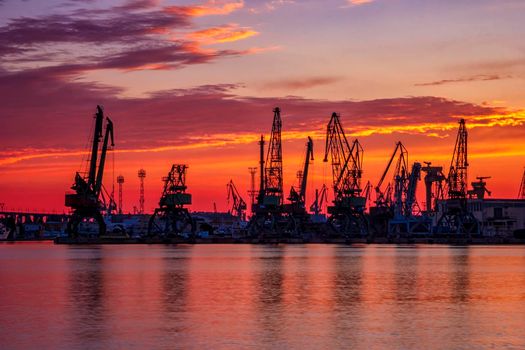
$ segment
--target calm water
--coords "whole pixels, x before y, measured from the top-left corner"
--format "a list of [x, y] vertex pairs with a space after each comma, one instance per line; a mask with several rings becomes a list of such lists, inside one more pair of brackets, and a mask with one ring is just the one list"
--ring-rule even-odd
[[103, 246], [81, 247], [55, 246], [48, 243], [27, 243], [23, 244], [0, 244], [0, 349], [74, 349], [193, 348], [197, 349], [266, 348], [324, 349], [339, 348], [366, 349], [434, 349], [525, 348], [525, 247], [363, 246], [359, 247], [323, 245], [291, 246], [206, 245], [192, 246]]

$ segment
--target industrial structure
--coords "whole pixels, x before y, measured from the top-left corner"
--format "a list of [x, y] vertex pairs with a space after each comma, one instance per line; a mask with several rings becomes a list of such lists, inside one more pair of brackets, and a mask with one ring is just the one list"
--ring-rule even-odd
[[[89, 160], [89, 165], [87, 175], [77, 171], [75, 178], [75, 182], [71, 188], [75, 193], [65, 195], [65, 205], [73, 210], [67, 225], [67, 232], [74, 237], [79, 234], [79, 224], [85, 220], [94, 219], [98, 226], [98, 234], [103, 236], [106, 232], [106, 224], [102, 214], [112, 210], [114, 205], [114, 201], [112, 197], [105, 192], [103, 185], [103, 176], [108, 146], [114, 147], [113, 130], [113, 122], [108, 118], [104, 118], [104, 112], [101, 106], [97, 106], [97, 111], [95, 115], [95, 124], [93, 137], [91, 143], [91, 152]], [[104, 119], [106, 119], [106, 127], [103, 141], [102, 141]], [[99, 148], [101, 140], [102, 144], [101, 151]]]
[[334, 196], [333, 205], [328, 207], [328, 212], [329, 216], [328, 221], [331, 227], [338, 235], [342, 235], [346, 238], [367, 236], [369, 231], [369, 224], [364, 212], [366, 207], [366, 197], [362, 196], [361, 182], [362, 174], [363, 150], [358, 140], [354, 140], [351, 147], [347, 139], [338, 114], [334, 112], [332, 115], [327, 127], [324, 162], [328, 162], [328, 157], [331, 156], [331, 162]]
[[[252, 207], [252, 215], [248, 227], [249, 237], [256, 238], [261, 241], [270, 240], [278, 242], [282, 240], [297, 239], [301, 240], [306, 238], [306, 226], [309, 222], [310, 216], [306, 208], [306, 190], [310, 165], [313, 160], [313, 140], [308, 137], [304, 164], [302, 170], [298, 171], [299, 187], [291, 186], [290, 192], [287, 198], [288, 202], [284, 202], [283, 185], [282, 144], [281, 139], [282, 123], [280, 110], [277, 106], [273, 111], [274, 115], [271, 134], [268, 148], [265, 159], [265, 145], [264, 136], [261, 136], [259, 144], [259, 160], [260, 182], [258, 195], [255, 203]], [[254, 168], [250, 168], [253, 183]]]
[[461, 119], [459, 122], [459, 128], [456, 140], [454, 151], [446, 181], [448, 198], [440, 202], [441, 206], [441, 212], [437, 224], [436, 232], [439, 233], [463, 235], [471, 236], [480, 234], [480, 225], [467, 204], [468, 184], [468, 154], [467, 150], [468, 136], [465, 120]]
[[287, 218], [287, 229], [290, 236], [307, 239], [306, 234], [308, 230], [307, 226], [310, 222], [310, 215], [307, 210], [306, 205], [306, 194], [310, 164], [314, 160], [313, 145], [313, 141], [310, 136], [308, 138], [303, 166], [303, 169], [297, 172], [297, 177], [299, 185], [297, 188], [295, 186], [291, 186], [288, 198], [288, 203], [285, 204], [283, 209], [285, 217]]
[[231, 179], [227, 186], [227, 201], [229, 205], [228, 212], [231, 215], [235, 216], [238, 220], [245, 221], [246, 219], [246, 211], [247, 207], [246, 203], [240, 194], [232, 180]]
[[443, 198], [443, 184], [447, 177], [443, 173], [443, 166], [432, 166], [432, 162], [425, 162], [426, 166], [425, 166], [420, 170], [426, 174], [424, 178], [425, 188], [425, 204], [426, 208], [424, 214], [429, 217], [434, 215], [437, 210], [437, 201]]
[[[114, 145], [112, 120], [105, 117], [102, 107], [97, 106], [86, 167], [76, 172], [73, 192], [65, 195], [65, 205], [71, 209], [70, 213], [52, 214], [7, 211], [0, 207], [0, 239], [44, 239], [55, 236], [58, 243], [136, 242], [245, 242], [250, 243], [347, 242], [386, 242], [497, 243], [514, 242], [525, 243], [525, 171], [520, 185], [517, 199], [489, 198], [492, 194], [487, 185], [490, 176], [479, 176], [469, 183], [468, 132], [465, 119], [460, 120], [451, 161], [446, 176], [443, 166], [425, 162], [409, 162], [409, 152], [402, 142], [397, 142], [377, 183], [361, 185], [363, 174], [363, 149], [357, 139], [351, 142], [347, 138], [338, 113], [333, 113], [327, 126], [324, 159], [331, 167], [333, 197], [330, 203], [328, 186], [324, 184], [316, 190], [310, 206], [306, 206], [307, 185], [314, 156], [313, 140], [308, 136], [302, 168], [297, 172], [297, 183], [291, 186], [288, 195], [284, 195], [281, 110], [274, 107], [272, 127], [267, 150], [264, 135], [259, 140], [259, 167], [249, 167], [251, 216], [247, 222], [247, 203], [232, 180], [227, 183], [227, 212], [219, 213], [215, 201], [212, 212], [190, 212], [188, 207], [192, 202], [192, 196], [187, 191], [186, 177], [188, 166], [184, 164], [173, 164], [167, 176], [163, 178], [163, 188], [158, 207], [151, 216], [144, 215], [144, 182], [147, 172], [141, 168], [137, 174], [140, 181], [139, 208], [134, 214], [124, 214], [123, 201], [124, 175], [112, 178], [118, 185], [118, 206], [113, 198], [114, 182], [110, 194], [104, 189], [103, 182], [108, 152]], [[417, 202], [419, 181], [424, 181], [424, 202]], [[257, 171], [260, 176], [258, 190], [254, 187]]]
[[139, 203], [139, 214], [144, 214], [145, 195], [144, 194], [144, 180], [146, 176], [146, 172], [143, 168], [138, 171], [138, 177], [140, 181]]
[[258, 193], [255, 188], [255, 179], [257, 171], [257, 167], [251, 167], [249, 168], [250, 178], [250, 188], [248, 192], [248, 194], [250, 198], [250, 212], [254, 210], [253, 206], [254, 207]]
[[117, 178], [118, 188], [119, 193], [118, 198], [118, 213], [121, 214], [123, 213], [123, 189], [124, 177], [123, 175], [119, 175]]
[[259, 162], [260, 180], [259, 191], [256, 203], [253, 208], [253, 214], [248, 228], [251, 236], [263, 239], [268, 236], [279, 236], [282, 234], [283, 206], [283, 180], [282, 157], [282, 149], [281, 136], [282, 122], [279, 108], [278, 107], [273, 110], [274, 114], [271, 134], [266, 159], [264, 155], [265, 147], [264, 137], [262, 134], [259, 144]]
[[[415, 162], [409, 170], [408, 151], [401, 142], [397, 142], [396, 146], [378, 183], [375, 188], [376, 195], [375, 206], [370, 207], [370, 218], [372, 229], [372, 233], [376, 236], [386, 235], [391, 238], [408, 237], [418, 233], [429, 233], [431, 230], [431, 221], [428, 217], [422, 216], [422, 212], [417, 201], [416, 196], [418, 183], [421, 178], [421, 171], [422, 167], [419, 162]], [[386, 184], [384, 184], [389, 174], [391, 174]], [[395, 166], [391, 172], [393, 163]]]
[[186, 206], [191, 204], [192, 200], [191, 194], [187, 193], [186, 176], [188, 166], [184, 164], [173, 164], [167, 176], [163, 178], [164, 186], [159, 203], [159, 207], [155, 209], [153, 214], [150, 218], [148, 225], [148, 236], [172, 237], [177, 236], [194, 236], [196, 229], [195, 222], [191, 216]]

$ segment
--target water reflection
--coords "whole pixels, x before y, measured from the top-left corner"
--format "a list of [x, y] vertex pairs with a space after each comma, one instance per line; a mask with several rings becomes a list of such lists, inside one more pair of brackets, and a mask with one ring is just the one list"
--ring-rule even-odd
[[105, 292], [104, 265], [104, 255], [102, 246], [88, 249], [78, 249], [74, 248], [70, 250], [69, 279], [69, 303], [71, 306], [72, 332], [75, 336], [74, 343], [89, 347], [96, 347], [97, 344], [104, 343], [110, 335], [106, 328], [107, 307], [106, 303], [108, 297]]
[[[159, 273], [161, 277], [160, 310], [164, 319], [163, 322], [165, 331], [172, 335], [185, 332], [191, 326], [185, 323], [184, 316], [187, 300], [188, 286], [189, 258], [185, 255], [176, 255], [168, 254], [163, 260], [163, 264], [157, 273]], [[166, 247], [168, 253], [174, 248]]]
[[[116, 348], [196, 348], [230, 349], [235, 348], [303, 348], [402, 349], [423, 348], [433, 349], [466, 348], [525, 348], [525, 338], [522, 331], [525, 327], [525, 250], [521, 247], [463, 247], [335, 246], [325, 245], [263, 246], [234, 245], [208, 246], [132, 246], [76, 247], [0, 245], [0, 279], [5, 298], [0, 298], [0, 325], [5, 331], [0, 339], [0, 349], [19, 349], [41, 347], [42, 342], [55, 349]], [[25, 325], [20, 332], [14, 325]]]
[[469, 283], [470, 275], [469, 263], [470, 251], [469, 247], [451, 248], [451, 269], [453, 281], [452, 282], [452, 302], [457, 303], [464, 303], [469, 301], [470, 295]]
[[[332, 324], [332, 329], [327, 339], [332, 343], [334, 348], [351, 347], [357, 346], [360, 342], [359, 337], [363, 312], [363, 305], [361, 304], [363, 300], [363, 266], [364, 262], [361, 248], [353, 248], [352, 247], [335, 247], [331, 261], [333, 265], [333, 278], [330, 288], [333, 292], [333, 300], [332, 311], [333, 315]], [[337, 338], [337, 334], [345, 335]]]
[[285, 341], [282, 335], [284, 324], [283, 314], [285, 305], [282, 304], [283, 298], [283, 283], [284, 279], [283, 272], [284, 259], [286, 246], [277, 246], [273, 247], [269, 246], [262, 250], [257, 260], [258, 281], [257, 286], [257, 319], [260, 325], [262, 339], [267, 339], [280, 346], [285, 346]]

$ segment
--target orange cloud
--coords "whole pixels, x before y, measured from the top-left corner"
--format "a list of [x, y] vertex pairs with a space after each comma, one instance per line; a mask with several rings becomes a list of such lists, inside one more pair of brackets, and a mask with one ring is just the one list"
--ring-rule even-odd
[[244, 1], [242, 0], [233, 2], [217, 0], [210, 0], [203, 5], [189, 6], [169, 6], [164, 8], [164, 12], [165, 11], [169, 13], [184, 14], [190, 16], [197, 17], [215, 15], [227, 15], [231, 13], [244, 7]]
[[[259, 133], [244, 132], [246, 133], [212, 133], [204, 135], [188, 137], [185, 144], [171, 145], [157, 147], [130, 149], [119, 149], [114, 151], [119, 154], [150, 153], [212, 148], [256, 143], [259, 139]], [[453, 120], [447, 122], [435, 123], [423, 123], [408, 125], [374, 126], [358, 126], [354, 125], [346, 131], [350, 137], [366, 137], [374, 135], [387, 135], [395, 133], [418, 134], [433, 137], [443, 138], [455, 133], [458, 126], [457, 121]], [[464, 117], [467, 121], [468, 129], [481, 128], [504, 127], [513, 127], [525, 125], [525, 111], [518, 111], [505, 114]], [[89, 152], [76, 150], [71, 151], [55, 150], [30, 150], [13, 153], [4, 158], [0, 158], [0, 167], [34, 159], [68, 157], [83, 155], [87, 155]], [[312, 125], [310, 130], [283, 131], [283, 140], [304, 140], [309, 136], [317, 140], [323, 140], [325, 136], [324, 124], [320, 125]], [[521, 144], [515, 148], [509, 148], [505, 151], [494, 152], [493, 154], [500, 156], [515, 156], [524, 154]], [[486, 153], [477, 157], [487, 157]]]
[[239, 27], [235, 24], [230, 24], [225, 26], [215, 27], [209, 28], [190, 33], [188, 36], [190, 39], [195, 40], [209, 44], [219, 43], [232, 42], [248, 38], [259, 34], [258, 32], [250, 28], [244, 27]]
[[356, 6], [365, 4], [373, 2], [375, 0], [347, 0], [350, 6]]

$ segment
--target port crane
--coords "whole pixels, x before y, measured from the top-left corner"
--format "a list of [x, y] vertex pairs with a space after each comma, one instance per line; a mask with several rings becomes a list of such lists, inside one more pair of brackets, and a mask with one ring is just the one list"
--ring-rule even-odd
[[[394, 205], [394, 201], [399, 206], [403, 192], [405, 188], [406, 180], [408, 172], [408, 152], [405, 147], [401, 142], [397, 142], [393, 153], [378, 183], [375, 188], [376, 195], [376, 199], [375, 203], [378, 208], [384, 208], [387, 210], [391, 210]], [[392, 181], [387, 183], [386, 187], [383, 189], [383, 184], [390, 170], [393, 163], [395, 163]]]
[[313, 151], [313, 142], [310, 136], [308, 139], [306, 146], [306, 153], [304, 165], [303, 170], [298, 172], [298, 177], [300, 185], [299, 187], [299, 191], [296, 190], [294, 186], [291, 187], [290, 192], [288, 199], [293, 206], [303, 210], [305, 210], [305, 202], [307, 182], [310, 162], [314, 160]]
[[240, 195], [240, 194], [232, 180], [231, 179], [227, 186], [227, 201], [229, 205], [231, 204], [230, 208], [228, 209], [228, 213], [236, 217], [240, 220], [244, 221], [246, 218], [246, 213], [247, 205], [243, 198]]
[[319, 215], [321, 212], [323, 207], [328, 200], [327, 195], [328, 188], [324, 183], [320, 191], [317, 188], [315, 191], [315, 199], [313, 203], [312, 203], [310, 207], [310, 211], [314, 213], [315, 215]]
[[357, 139], [350, 145], [347, 139], [340, 121], [338, 114], [334, 112], [332, 115], [327, 127], [324, 162], [328, 162], [328, 157], [331, 157], [334, 196], [333, 205], [328, 207], [329, 218], [328, 222], [337, 233], [348, 238], [355, 235], [364, 236], [368, 234], [368, 222], [364, 215], [366, 203], [366, 198], [361, 195], [362, 190], [360, 186], [362, 174], [363, 149]]
[[412, 165], [411, 170], [404, 175], [396, 179], [396, 192], [399, 192], [394, 203], [393, 216], [388, 222], [388, 237], [393, 238], [410, 238], [414, 234], [431, 234], [432, 219], [422, 213], [416, 198], [418, 184], [421, 179], [422, 164], [415, 161]]
[[437, 233], [445, 233], [471, 236], [473, 234], [479, 234], [480, 230], [479, 223], [467, 206], [468, 163], [468, 155], [467, 151], [468, 139], [468, 133], [465, 120], [461, 119], [459, 122], [459, 127], [452, 159], [450, 165], [449, 172], [446, 181], [448, 198], [444, 203], [444, 209], [442, 214], [437, 223]]
[[271, 135], [268, 149], [266, 159], [264, 155], [265, 141], [262, 135], [259, 143], [260, 153], [259, 167], [260, 175], [260, 180], [259, 191], [251, 219], [248, 226], [248, 232], [253, 237], [258, 236], [259, 239], [264, 239], [264, 236], [276, 236], [280, 237], [283, 218], [283, 180], [282, 157], [282, 144], [281, 139], [282, 121], [280, 108], [276, 107], [273, 111], [274, 112]]
[[299, 188], [297, 189], [292, 185], [290, 191], [288, 198], [289, 203], [286, 203], [283, 207], [283, 214], [287, 219], [288, 223], [284, 230], [293, 236], [297, 236], [302, 234], [305, 226], [309, 219], [309, 215], [306, 209], [306, 193], [310, 162], [314, 161], [313, 148], [313, 140], [309, 136], [306, 145], [305, 159], [302, 171], [298, 171], [297, 176], [299, 183]]
[[[74, 192], [65, 196], [65, 206], [72, 208], [72, 214], [67, 224], [67, 232], [72, 237], [77, 237], [79, 233], [79, 224], [86, 219], [93, 219], [97, 222], [99, 230], [98, 234], [103, 236], [106, 232], [106, 225], [102, 213], [108, 209], [114, 207], [114, 202], [113, 198], [105, 193], [103, 185], [103, 177], [108, 147], [114, 147], [113, 123], [110, 118], [104, 116], [104, 112], [102, 107], [98, 104], [95, 116], [95, 124], [93, 136], [91, 143], [91, 151], [87, 176], [80, 172], [76, 172], [74, 183], [71, 188]], [[106, 122], [105, 133], [103, 126], [105, 118]], [[102, 146], [100, 150], [99, 149], [102, 141]]]
[[427, 216], [433, 216], [437, 210], [437, 201], [443, 199], [444, 195], [444, 191], [443, 184], [447, 177], [443, 173], [443, 167], [439, 166], [432, 166], [432, 162], [424, 162], [426, 166], [422, 167], [421, 171], [426, 174], [424, 178], [425, 188], [426, 209], [424, 213]]
[[159, 203], [159, 207], [155, 209], [153, 214], [150, 218], [148, 224], [148, 236], [172, 237], [188, 235], [193, 237], [196, 230], [196, 225], [188, 210], [185, 206], [192, 204], [192, 198], [191, 194], [187, 193], [186, 177], [188, 166], [184, 164], [173, 164], [167, 176], [163, 178], [164, 186]]
[[477, 181], [471, 182], [472, 189], [467, 192], [469, 200], [470, 199], [484, 199], [486, 195], [491, 196], [491, 191], [488, 190], [486, 186], [487, 184], [485, 180], [492, 178], [489, 176], [480, 176], [476, 177]]

